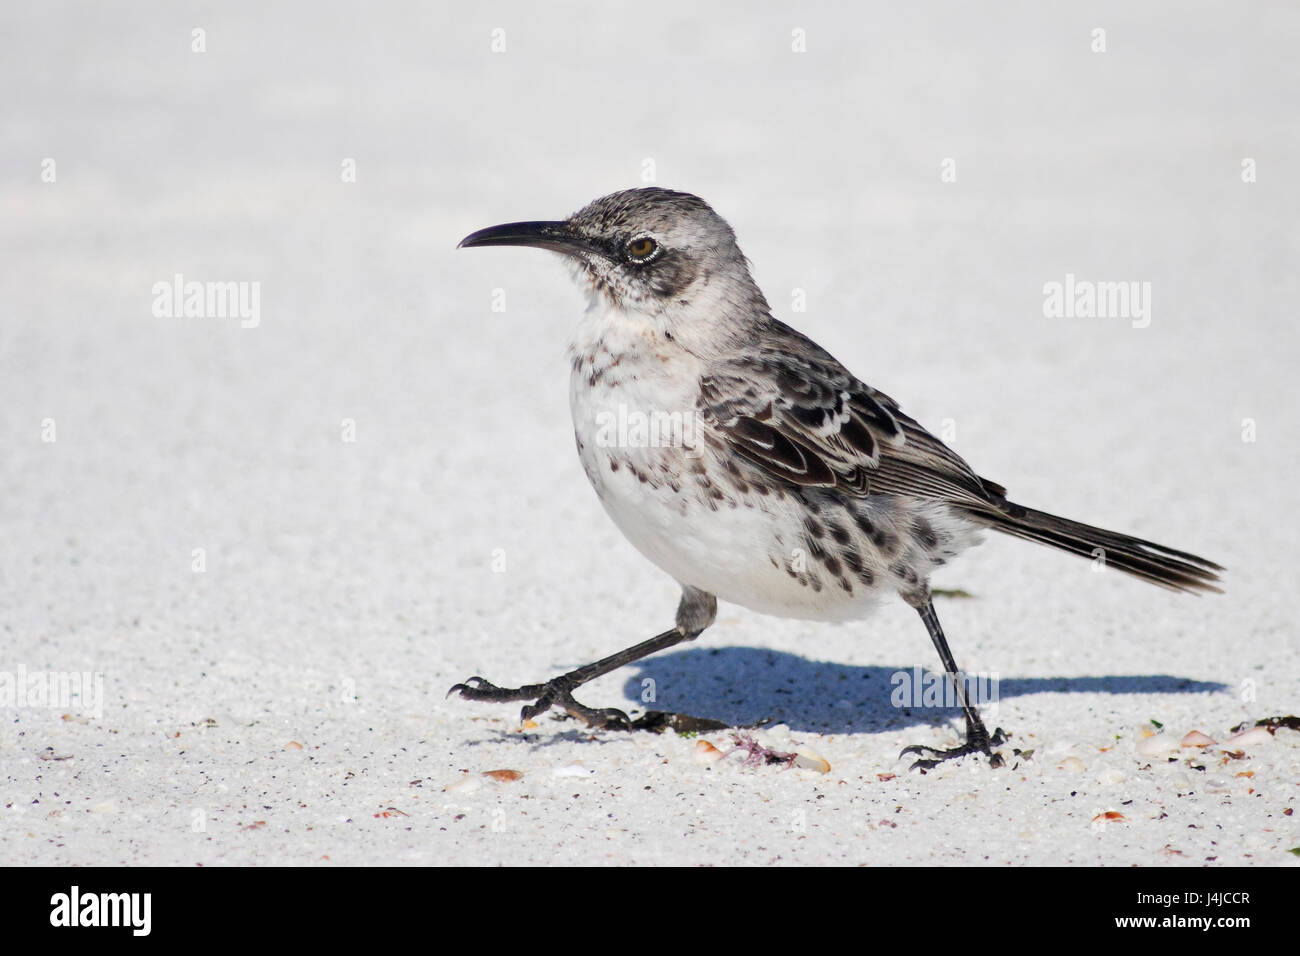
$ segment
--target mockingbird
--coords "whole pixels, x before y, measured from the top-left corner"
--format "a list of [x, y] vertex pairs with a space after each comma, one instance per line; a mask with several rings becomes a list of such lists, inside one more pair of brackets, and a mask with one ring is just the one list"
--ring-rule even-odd
[[473, 701], [526, 701], [523, 720], [556, 706], [596, 727], [627, 728], [632, 723], [622, 710], [587, 708], [572, 697], [577, 686], [648, 655], [696, 637], [715, 620], [717, 598], [766, 613], [822, 621], [862, 618], [882, 596], [895, 592], [919, 612], [955, 691], [966, 721], [966, 742], [957, 748], [908, 747], [923, 771], [949, 758], [979, 752], [1000, 765], [1001, 729], [990, 735], [972, 702], [936, 616], [928, 584], [932, 571], [977, 542], [986, 527], [1089, 557], [1158, 585], [1179, 591], [1217, 591], [1219, 565], [1195, 555], [1011, 503], [1003, 486], [977, 475], [965, 461], [901, 410], [893, 399], [862, 382], [816, 343], [773, 317], [727, 222], [699, 197], [655, 187], [623, 191], [598, 199], [564, 221], [515, 222], [468, 235], [459, 246], [534, 246], [563, 254], [589, 289], [589, 304], [570, 346], [570, 401], [579, 458], [605, 509], [634, 547], [679, 582], [683, 593], [672, 630], [541, 684], [502, 689], [477, 676], [450, 689]]

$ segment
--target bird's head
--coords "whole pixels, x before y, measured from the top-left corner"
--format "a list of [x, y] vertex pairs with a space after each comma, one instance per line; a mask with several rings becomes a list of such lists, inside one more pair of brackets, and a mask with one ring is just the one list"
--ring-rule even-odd
[[698, 196], [656, 187], [625, 190], [597, 199], [565, 220], [517, 222], [482, 229], [461, 240], [460, 247], [504, 245], [540, 247], [570, 256], [593, 290], [615, 307], [643, 312], [659, 312], [687, 306], [692, 300], [715, 297], [727, 285], [746, 295], [757, 293], [731, 227]]

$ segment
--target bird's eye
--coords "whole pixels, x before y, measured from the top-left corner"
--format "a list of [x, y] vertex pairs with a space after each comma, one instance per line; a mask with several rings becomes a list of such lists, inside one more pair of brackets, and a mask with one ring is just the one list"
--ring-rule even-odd
[[640, 236], [630, 240], [626, 247], [628, 256], [633, 262], [642, 263], [646, 262], [653, 258], [659, 250], [659, 246], [653, 238], [646, 236]]

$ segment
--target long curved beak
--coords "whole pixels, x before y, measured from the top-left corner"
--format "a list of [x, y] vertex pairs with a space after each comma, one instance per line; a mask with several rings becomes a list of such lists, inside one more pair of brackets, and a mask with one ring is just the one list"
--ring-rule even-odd
[[485, 246], [526, 246], [547, 249], [569, 255], [601, 251], [591, 240], [574, 232], [564, 221], [529, 221], [503, 224], [479, 230], [462, 239], [457, 248]]

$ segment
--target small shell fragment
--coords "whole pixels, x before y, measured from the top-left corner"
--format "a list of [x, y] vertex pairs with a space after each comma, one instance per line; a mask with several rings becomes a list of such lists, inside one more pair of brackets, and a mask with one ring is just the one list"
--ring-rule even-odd
[[458, 780], [444, 787], [444, 792], [452, 793], [469, 794], [474, 792], [482, 787], [482, 781], [478, 777], [468, 773], [464, 773]]
[[1117, 811], [1105, 811], [1092, 819], [1092, 823], [1104, 823], [1127, 822], [1127, 818], [1121, 813]]
[[300, 751], [303, 749], [303, 745], [296, 741], [291, 741], [283, 746], [283, 750], [296, 750]]
[[700, 740], [695, 743], [694, 754], [695, 759], [698, 763], [705, 764], [709, 764], [722, 759], [725, 755], [724, 753], [707, 740]]
[[793, 762], [793, 766], [814, 771], [820, 773], [828, 773], [831, 768], [829, 762], [819, 755], [809, 751], [798, 751]]
[[1164, 733], [1138, 741], [1136, 745], [1137, 752], [1144, 756], [1155, 756], [1175, 752], [1179, 749], [1179, 741], [1170, 735]]
[[1267, 743], [1272, 740], [1272, 736], [1266, 727], [1254, 727], [1230, 737], [1225, 741], [1224, 746], [1234, 750], [1259, 744]]
[[1068, 756], [1061, 761], [1057, 768], [1070, 773], [1081, 773], [1086, 768], [1084, 764], [1077, 756]]
[[1193, 730], [1184, 736], [1179, 745], [1184, 748], [1203, 748], [1213, 745], [1217, 742], [1200, 731]]
[[584, 767], [580, 762], [575, 762], [564, 766], [553, 768], [552, 775], [560, 777], [586, 777], [595, 772]]
[[499, 782], [512, 782], [521, 779], [524, 775], [522, 772], [511, 769], [499, 769], [483, 772], [484, 776]]

